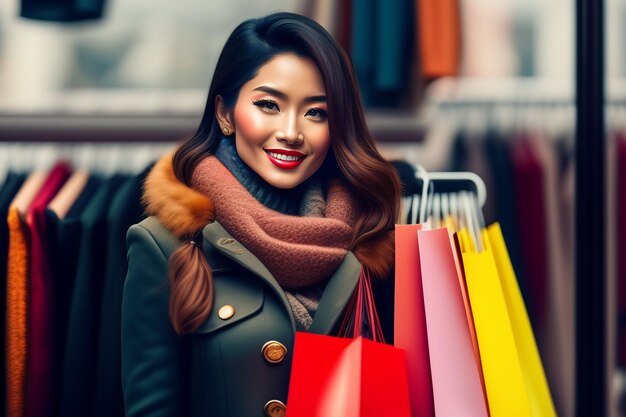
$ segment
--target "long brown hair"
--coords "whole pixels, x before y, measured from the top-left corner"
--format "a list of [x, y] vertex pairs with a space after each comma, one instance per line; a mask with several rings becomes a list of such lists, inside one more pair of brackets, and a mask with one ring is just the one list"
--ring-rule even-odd
[[[329, 178], [336, 177], [344, 179], [352, 190], [359, 204], [358, 217], [355, 225], [351, 248], [370, 241], [376, 241], [391, 232], [398, 217], [401, 191], [400, 184], [396, 171], [379, 153], [367, 127], [354, 71], [345, 52], [326, 30], [316, 22], [304, 16], [284, 12], [242, 22], [228, 38], [218, 60], [210, 87], [203, 117], [195, 134], [181, 142], [173, 157], [174, 172], [179, 180], [189, 186], [195, 166], [206, 156], [215, 152], [221, 138], [221, 132], [215, 116], [215, 101], [217, 94], [222, 97], [226, 106], [233, 108], [241, 86], [254, 77], [261, 66], [280, 53], [289, 52], [312, 59], [316, 63], [324, 82], [328, 106], [328, 120], [332, 146], [323, 167]], [[170, 261], [170, 315], [175, 330], [180, 334], [192, 332], [204, 321], [210, 312], [213, 300], [211, 269], [197, 245], [184, 245], [172, 254]]]

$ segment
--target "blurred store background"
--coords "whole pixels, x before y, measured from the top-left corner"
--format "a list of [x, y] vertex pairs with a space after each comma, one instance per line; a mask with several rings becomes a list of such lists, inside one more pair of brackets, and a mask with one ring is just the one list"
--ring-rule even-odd
[[[367, 110], [368, 123], [385, 155], [433, 171], [471, 171], [481, 175], [487, 186], [486, 221], [500, 221], [527, 306], [558, 415], [572, 417], [576, 414], [574, 203], [576, 40], [575, 3], [563, 0], [313, 0], [187, 0], [180, 2], [157, 0], [21, 0], [0, 0], [0, 181], [7, 196], [9, 174], [51, 169], [61, 158], [69, 161], [75, 169], [84, 168], [100, 174], [120, 173], [136, 179], [155, 158], [196, 128], [219, 52], [232, 29], [243, 20], [281, 10], [305, 14], [317, 20], [332, 33], [352, 57]], [[626, 366], [626, 255], [626, 174], [626, 0], [607, 0], [605, 5], [607, 246], [607, 317], [608, 415], [617, 417], [626, 382], [621, 372]], [[119, 399], [119, 385], [109, 385], [103, 370], [115, 366], [118, 357], [96, 361], [82, 377], [92, 385], [63, 382], [65, 368], [59, 370], [55, 396], [61, 416], [66, 399], [83, 397], [103, 415], [114, 415], [106, 393]], [[103, 327], [106, 302], [98, 298], [93, 328]], [[58, 350], [68, 349], [70, 335]], [[58, 352], [60, 362], [72, 355]]]

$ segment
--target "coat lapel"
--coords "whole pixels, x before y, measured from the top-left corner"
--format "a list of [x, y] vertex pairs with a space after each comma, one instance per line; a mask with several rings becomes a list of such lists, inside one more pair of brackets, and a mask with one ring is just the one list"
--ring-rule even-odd
[[[272, 288], [282, 301], [288, 311], [291, 312], [290, 305], [283, 290], [270, 272], [260, 260], [236, 240], [217, 222], [211, 222], [203, 230], [203, 237], [219, 251], [226, 256], [252, 272], [261, 278]], [[295, 330], [295, 322], [292, 314], [289, 315], [293, 330]]]
[[[313, 333], [326, 334], [331, 332], [352, 294], [359, 278], [361, 266], [352, 252], [348, 252], [342, 263], [330, 279], [323, 294], [311, 328], [308, 330]], [[203, 230], [203, 237], [223, 254], [252, 272], [261, 278], [272, 288], [282, 301], [289, 314], [292, 327], [295, 331], [295, 323], [290, 305], [284, 291], [264, 264], [253, 254], [236, 240], [217, 222], [211, 222]]]

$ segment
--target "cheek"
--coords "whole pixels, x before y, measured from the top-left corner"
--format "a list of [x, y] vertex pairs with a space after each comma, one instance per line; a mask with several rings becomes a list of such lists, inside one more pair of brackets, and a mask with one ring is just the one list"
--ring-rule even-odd
[[322, 153], [329, 149], [331, 141], [328, 126], [323, 127], [321, 126], [312, 133], [312, 140], [316, 149], [318, 153]]
[[235, 126], [237, 136], [244, 138], [248, 141], [263, 137], [263, 133], [268, 129], [267, 122], [262, 116], [259, 111], [253, 111], [257, 109], [240, 108], [236, 107], [234, 112]]

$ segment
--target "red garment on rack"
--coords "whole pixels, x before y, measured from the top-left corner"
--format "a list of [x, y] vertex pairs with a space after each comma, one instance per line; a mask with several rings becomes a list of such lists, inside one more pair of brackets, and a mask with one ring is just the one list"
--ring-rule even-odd
[[[545, 199], [544, 186], [544, 175], [541, 164], [528, 139], [523, 134], [520, 137], [512, 140], [510, 149], [514, 170], [518, 224], [522, 259], [526, 273], [527, 285], [531, 299], [526, 301], [534, 327], [539, 334], [543, 334], [547, 309], [547, 256]], [[541, 349], [541, 337], [538, 341]]]
[[51, 171], [28, 211], [27, 216], [27, 223], [31, 235], [30, 282], [28, 295], [30, 300], [28, 304], [30, 329], [28, 347], [25, 401], [25, 417], [48, 416], [54, 408], [53, 403], [53, 397], [54, 341], [54, 285], [47, 255], [45, 212], [46, 207], [58, 192], [72, 172], [66, 163], [59, 163]]
[[351, 49], [351, 42], [352, 20], [352, 0], [340, 0], [338, 24], [338, 42], [348, 54]]

